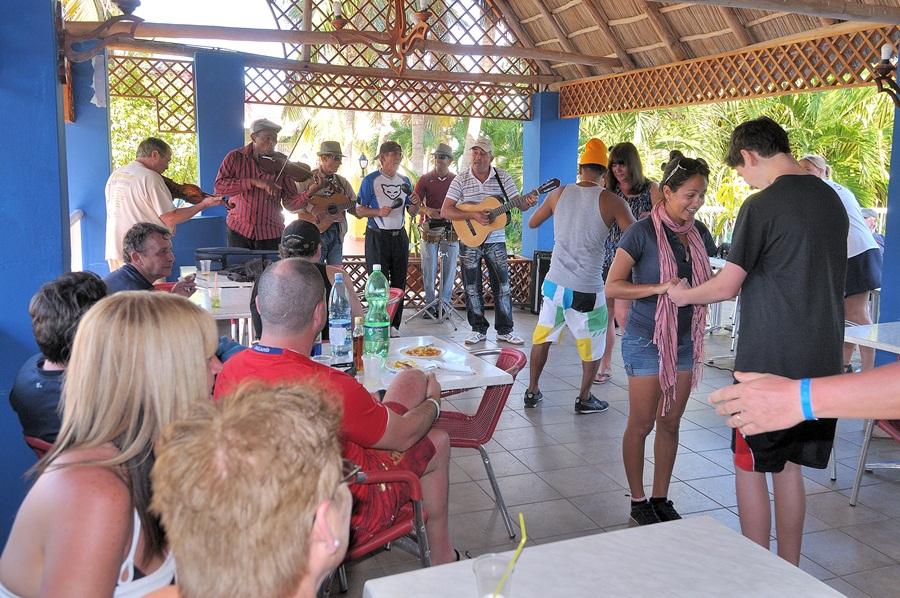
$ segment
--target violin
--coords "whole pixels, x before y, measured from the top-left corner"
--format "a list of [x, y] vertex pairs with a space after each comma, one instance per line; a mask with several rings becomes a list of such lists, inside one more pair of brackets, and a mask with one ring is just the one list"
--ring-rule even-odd
[[282, 174], [294, 179], [298, 182], [302, 182], [307, 180], [313, 176], [311, 168], [306, 164], [299, 162], [293, 162], [288, 160], [287, 156], [279, 152], [276, 152], [272, 155], [258, 155], [258, 165], [263, 172], [277, 176]]
[[213, 195], [204, 192], [197, 184], [185, 183], [178, 183], [166, 176], [162, 176], [165, 184], [172, 195], [173, 199], [182, 199], [191, 204], [195, 204], [199, 203], [204, 199]]

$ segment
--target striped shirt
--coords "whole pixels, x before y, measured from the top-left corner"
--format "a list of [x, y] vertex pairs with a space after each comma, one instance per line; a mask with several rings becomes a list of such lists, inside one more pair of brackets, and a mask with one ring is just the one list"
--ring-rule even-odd
[[[506, 171], [492, 167], [489, 176], [483, 183], [471, 172], [471, 168], [457, 175], [451, 182], [446, 194], [446, 199], [458, 203], [479, 203], [489, 196], [497, 197], [503, 203], [504, 196], [498, 183], [497, 174], [510, 201], [521, 194], [511, 176]], [[492, 243], [505, 242], [505, 230], [501, 228], [490, 233], [484, 243]]]
[[305, 206], [308, 200], [308, 193], [298, 193], [296, 180], [282, 174], [278, 184], [282, 189], [278, 196], [273, 196], [266, 191], [252, 186], [250, 180], [254, 178], [266, 181], [274, 181], [276, 175], [263, 172], [253, 156], [252, 143], [227, 153], [219, 169], [215, 183], [215, 194], [220, 195], [230, 195], [235, 207], [228, 212], [226, 223], [229, 229], [249, 239], [260, 240], [280, 238], [284, 228], [284, 220], [281, 212], [283, 207], [289, 210], [297, 210]]

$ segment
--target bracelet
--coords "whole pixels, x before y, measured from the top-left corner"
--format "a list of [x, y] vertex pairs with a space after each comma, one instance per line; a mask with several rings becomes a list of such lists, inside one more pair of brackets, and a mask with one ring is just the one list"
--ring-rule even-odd
[[426, 401], [433, 403], [436, 409], [436, 413], [433, 421], [436, 421], [440, 415], [441, 411], [440, 403], [436, 400], [432, 398], [427, 398]]
[[817, 420], [813, 412], [811, 401], [811, 381], [808, 377], [800, 380], [800, 403], [804, 419], [808, 421]]

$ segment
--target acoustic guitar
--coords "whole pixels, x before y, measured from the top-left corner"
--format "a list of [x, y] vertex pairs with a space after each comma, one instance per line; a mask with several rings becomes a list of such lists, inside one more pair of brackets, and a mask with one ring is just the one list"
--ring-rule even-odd
[[306, 210], [298, 212], [298, 219], [310, 222], [316, 225], [320, 232], [326, 231], [333, 223], [337, 222], [343, 217], [343, 213], [348, 209], [354, 206], [355, 202], [343, 194], [336, 193], [329, 196], [314, 196], [310, 198]]
[[504, 228], [509, 222], [508, 212], [513, 208], [522, 209], [525, 205], [524, 198], [534, 193], [540, 195], [552, 191], [560, 186], [560, 179], [554, 178], [545, 182], [534, 190], [526, 194], [505, 202], [494, 196], [488, 196], [478, 203], [457, 203], [455, 207], [464, 212], [486, 212], [490, 219], [490, 223], [486, 225], [481, 224], [473, 219], [453, 220], [452, 224], [461, 242], [468, 247], [479, 247], [491, 232]]

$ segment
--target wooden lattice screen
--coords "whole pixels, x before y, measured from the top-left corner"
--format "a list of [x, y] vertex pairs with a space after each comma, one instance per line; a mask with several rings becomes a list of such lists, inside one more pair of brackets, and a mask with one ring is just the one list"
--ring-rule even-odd
[[110, 55], [108, 62], [109, 92], [111, 96], [148, 99], [154, 100], [156, 104], [159, 131], [165, 133], [195, 133], [195, 113], [193, 63], [190, 61], [128, 56]]
[[[412, 70], [463, 73], [472, 75], [472, 82], [447, 82], [386, 79], [363, 76], [308, 74], [257, 68], [248, 68], [247, 102], [392, 112], [526, 120], [531, 118], [530, 96], [538, 89], [532, 84], [479, 83], [478, 74], [495, 73], [516, 76], [529, 76], [538, 74], [534, 60], [493, 56], [461, 56], [419, 52], [408, 57], [407, 68]], [[432, 13], [430, 38], [451, 44], [512, 46], [520, 43], [492, 3], [454, 0], [433, 0], [428, 4]], [[380, 55], [362, 44], [349, 44], [344, 46], [310, 46], [308, 59], [314, 63], [365, 68], [386, 69], [390, 66]], [[393, 21], [391, 0], [343, 0], [343, 11], [352, 29], [383, 31]], [[302, 16], [304, 0], [267, 0], [279, 29], [303, 30]], [[331, 24], [332, 3], [327, 0], [314, 0], [312, 4], [310, 29], [314, 31], [333, 31]], [[301, 45], [284, 44], [285, 58], [303, 59]], [[415, 4], [410, 1], [407, 22], [415, 22], [411, 11]]]
[[559, 109], [561, 118], [671, 107], [858, 86], [871, 84], [871, 65], [879, 59], [881, 45], [894, 42], [900, 27], [890, 26], [795, 42], [771, 48], [754, 49], [561, 85]]
[[470, 83], [458, 83], [337, 75], [258, 67], [246, 67], [246, 88], [245, 101], [249, 103], [416, 114], [429, 114], [443, 116], [470, 116], [486, 118], [528, 120], [531, 116], [531, 94], [535, 91], [530, 87], [525, 87]]

